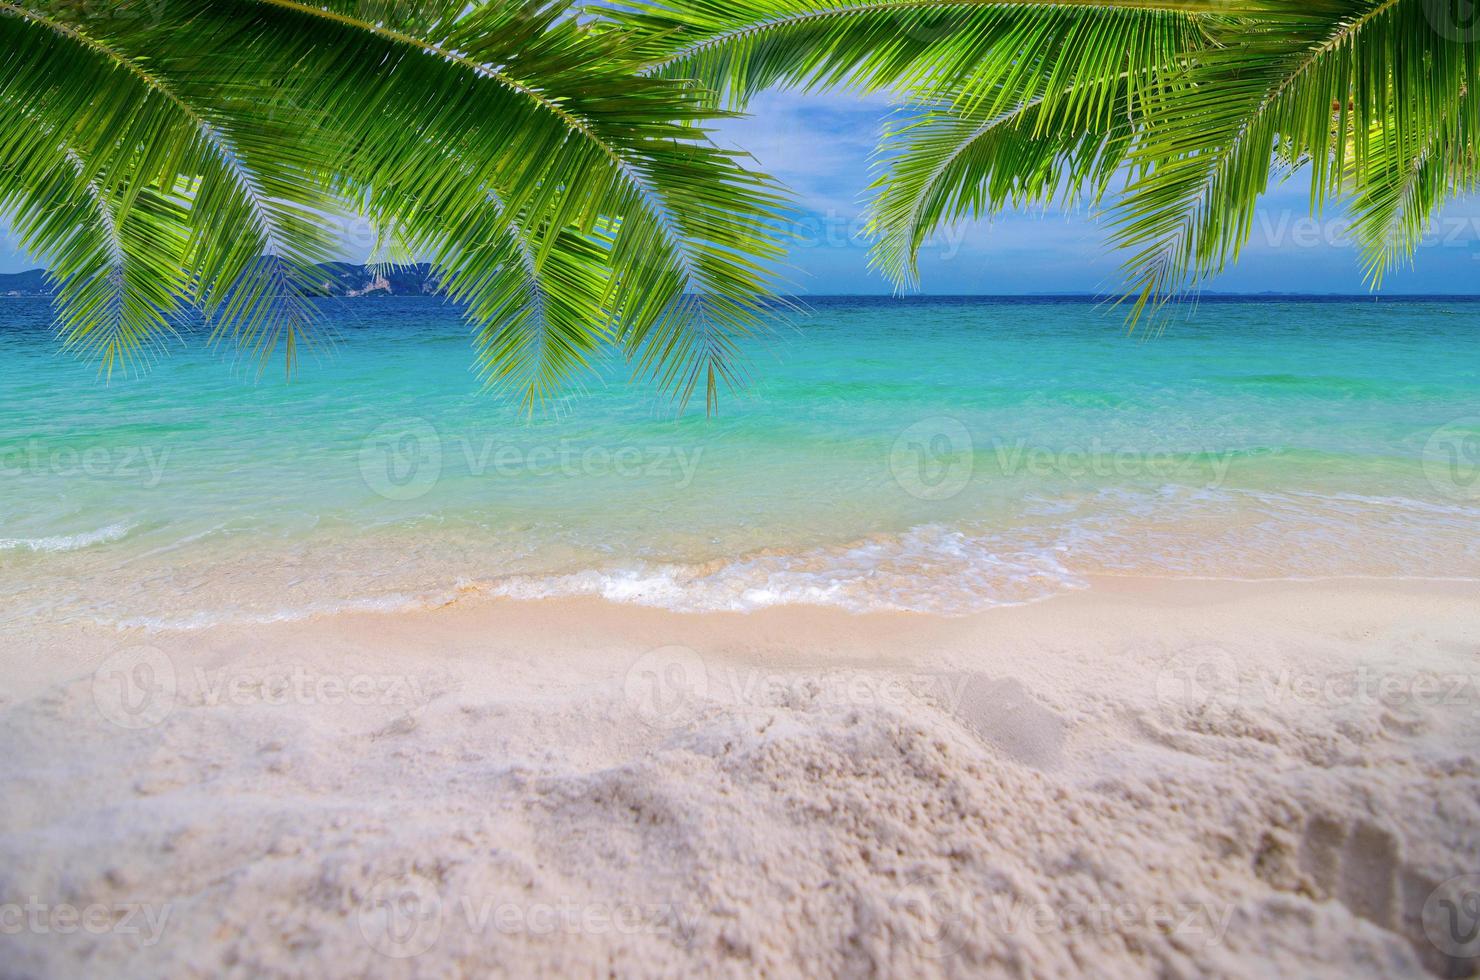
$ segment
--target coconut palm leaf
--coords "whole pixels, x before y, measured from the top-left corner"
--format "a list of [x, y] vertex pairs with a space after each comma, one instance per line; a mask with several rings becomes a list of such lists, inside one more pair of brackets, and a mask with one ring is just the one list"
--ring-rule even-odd
[[[78, 5], [31, 1], [0, 4], [0, 94], [35, 109], [77, 141], [91, 179], [115, 190], [124, 212], [146, 190], [186, 202], [189, 296], [212, 316], [216, 335], [233, 338], [258, 354], [293, 349], [312, 316], [312, 265], [334, 253], [326, 216], [355, 208], [424, 249], [474, 317], [481, 364], [491, 379], [523, 385], [537, 397], [585, 361], [569, 352], [615, 343], [642, 369], [687, 398], [697, 378], [729, 378], [735, 337], [762, 323], [783, 200], [775, 185], [708, 141], [703, 123], [721, 115], [688, 85], [637, 75], [620, 31], [588, 28], [567, 2], [417, 3], [367, 7], [356, 0], [165, 0], [121, 5], [152, 16], [91, 19]], [[530, 359], [506, 340], [529, 318], [507, 300], [547, 275], [560, 285], [544, 291], [567, 355]], [[9, 124], [0, 139], [22, 152], [40, 137]], [[55, 264], [62, 280], [91, 274], [86, 266]], [[80, 308], [73, 317], [84, 333], [97, 323]], [[140, 319], [132, 328], [141, 335], [158, 327]]]
[[[631, 74], [616, 35], [597, 38], [577, 23], [566, 4], [488, 5], [443, 16], [429, 39], [407, 33], [411, 25], [357, 21], [353, 2], [310, 13], [285, 0], [260, 0], [264, 15], [289, 14], [265, 50], [296, 80], [293, 99], [343, 132], [337, 144], [356, 148], [336, 166], [366, 186], [371, 209], [399, 223], [413, 239], [433, 240], [452, 227], [461, 241], [487, 242], [508, 232], [501, 224], [517, 220], [521, 235], [531, 238], [527, 266], [538, 276], [553, 249], [578, 237], [604, 239], [606, 289], [596, 294], [589, 250], [567, 257], [560, 274], [583, 270], [593, 280], [579, 292], [601, 304], [549, 304], [546, 312], [567, 317], [564, 334], [585, 331], [598, 342], [613, 321], [616, 340], [638, 364], [687, 400], [695, 373], [727, 378], [713, 361], [734, 348], [662, 343], [664, 334], [708, 336], [714, 319], [693, 316], [685, 293], [696, 293], [734, 313], [718, 326], [729, 338], [758, 326], [767, 294], [765, 269], [749, 257], [772, 259], [781, 253], [768, 229], [783, 201], [768, 179], [741, 167], [734, 156], [711, 145], [696, 122], [719, 115], [684, 86]], [[398, 68], [390, 72], [342, 53], [365, 33]], [[307, 45], [292, 39], [304, 33], [300, 13], [344, 34], [341, 44]], [[470, 289], [512, 281], [448, 267], [448, 278]], [[328, 101], [302, 81], [327, 74], [349, 79]], [[496, 292], [485, 297], [463, 293], [471, 308], [506, 309]], [[402, 110], [430, 92], [440, 92], [436, 112]], [[548, 370], [524, 379], [537, 396], [558, 376]], [[489, 256], [485, 250], [443, 248], [437, 258]], [[497, 378], [512, 376], [497, 365], [500, 346], [487, 363]], [[691, 353], [698, 358], [684, 374], [676, 361]], [[415, 200], [411, 209], [391, 202]]]
[[869, 212], [868, 232], [875, 237], [871, 263], [899, 285], [910, 288], [918, 284], [917, 255], [929, 236], [944, 224], [997, 213], [1005, 207], [1057, 204], [1069, 208], [1083, 194], [1096, 201], [1108, 187], [1129, 144], [1130, 126], [1120, 120], [1077, 133], [1060, 128], [1038, 130], [1043, 104], [1037, 96], [1004, 112], [960, 111], [944, 106], [904, 110], [900, 122], [886, 131], [883, 141], [888, 166], [874, 186], [876, 193]]
[[[310, 324], [311, 311], [301, 297], [309, 266], [332, 253], [313, 216], [325, 200], [313, 185], [281, 167], [254, 169], [255, 148], [236, 143], [220, 109], [193, 97], [124, 42], [150, 32], [150, 25], [120, 5], [107, 18], [82, 18], [83, 7], [60, 4], [0, 4], [0, 87], [9, 105], [22, 105], [46, 124], [29, 126], [9, 115], [2, 139], [13, 154], [27, 153], [59, 131], [86, 164], [80, 180], [106, 189], [127, 222], [146, 221], [146, 212], [133, 213], [140, 194], [182, 201], [190, 217], [188, 246], [183, 257], [167, 252], [123, 257], [164, 269], [173, 263], [218, 331], [265, 355], [282, 339], [290, 362], [297, 339]], [[86, 295], [77, 282], [91, 273], [22, 234], [21, 243], [51, 260], [52, 272], [62, 281], [60, 317], [75, 342], [86, 346], [93, 331], [104, 327], [95, 310], [69, 303], [72, 295]], [[139, 340], [159, 333], [160, 321], [150, 314], [133, 315], [125, 304], [123, 333]], [[153, 238], [161, 245], [172, 238], [161, 233]]]
[[[123, 0], [103, 10], [56, 0], [0, 0], [0, 205], [17, 216], [24, 245], [49, 257], [60, 281], [59, 320], [70, 342], [120, 366], [164, 336], [186, 301], [207, 311], [215, 337], [231, 338], [261, 358], [281, 348], [289, 364], [314, 320], [313, 267], [336, 250], [327, 215], [359, 211], [431, 262], [473, 321], [479, 371], [532, 405], [610, 346], [684, 401], [702, 385], [711, 408], [719, 387], [739, 380], [738, 343], [773, 311], [768, 291], [787, 207], [776, 185], [706, 139], [707, 126], [764, 86], [845, 84], [903, 92], [910, 104], [889, 132], [872, 216], [876, 263], [899, 282], [912, 282], [919, 245], [938, 225], [1013, 204], [1112, 200], [1113, 241], [1128, 249], [1133, 318], [1232, 261], [1249, 236], [1254, 206], [1272, 180], [1308, 168], [1312, 207], [1351, 198], [1373, 281], [1413, 250], [1432, 211], [1475, 177], [1477, 33], [1432, 0], [1052, 0], [640, 0], [583, 11], [567, 0], [383, 3], [373, 0]], [[1106, 197], [1121, 174], [1129, 188]]]
[[0, 211], [12, 214], [15, 231], [76, 275], [59, 280], [59, 329], [66, 345], [96, 359], [104, 377], [152, 354], [158, 336], [171, 333], [170, 316], [178, 311], [187, 291], [182, 268], [185, 242], [180, 204], [156, 194], [141, 194], [126, 212], [76, 148], [29, 107], [0, 100], [0, 117], [15, 120], [42, 138], [0, 143]]
[[850, 86], [898, 90], [911, 104], [880, 146], [885, 164], [871, 218], [879, 240], [874, 263], [902, 284], [911, 283], [918, 244], [940, 223], [989, 212], [1008, 203], [1102, 199], [1117, 168], [1130, 184], [1109, 206], [1114, 243], [1127, 249], [1132, 321], [1235, 260], [1251, 231], [1254, 208], [1273, 180], [1308, 173], [1312, 210], [1349, 200], [1371, 279], [1411, 254], [1433, 212], [1457, 191], [1475, 184], [1477, 28], [1461, 0], [1316, 0], [1299, 4], [1268, 2], [1023, 2], [1019, 0], [638, 0], [618, 16], [645, 39], [648, 72], [691, 80], [737, 105], [767, 85]]
[[968, 94], [992, 87], [1001, 77], [1023, 68], [1015, 60], [1025, 55], [1036, 61], [1042, 41], [1057, 46], [1064, 31], [1078, 31], [1092, 49], [1076, 53], [1113, 61], [1118, 56], [1116, 32], [1131, 24], [1138, 30], [1185, 30], [1209, 19], [1256, 13], [1275, 19], [1285, 16], [1286, 4], [1271, 0], [893, 0], [631, 0], [601, 8], [641, 38], [643, 56], [651, 73], [690, 79], [740, 105], [756, 92], [775, 85], [811, 88], [840, 85], [914, 93], [945, 90]]
[[993, 213], [1008, 205], [1098, 203], [1127, 157], [1138, 117], [1155, 87], [1167, 83], [1161, 70], [1205, 37], [1205, 25], [1182, 14], [1159, 11], [1109, 11], [1090, 16], [1062, 9], [1034, 24], [1033, 36], [1010, 58], [995, 57], [980, 67], [975, 85], [951, 92], [955, 98], [908, 106], [881, 140], [884, 169], [871, 210], [870, 229], [877, 238], [873, 262], [899, 284], [913, 285], [920, 244], [943, 223]]
[[1426, 0], [1323, 0], [1302, 7], [1303, 21], [1242, 24], [1234, 42], [1189, 56], [1180, 76], [1184, 89], [1150, 109], [1133, 158], [1145, 170], [1116, 208], [1116, 243], [1129, 247], [1134, 316], [1234, 261], [1250, 235], [1256, 203], [1292, 157], [1308, 169], [1312, 211], [1355, 196], [1358, 232], [1371, 270], [1379, 271], [1417, 246], [1418, 232], [1440, 202], [1473, 181], [1473, 135], [1479, 108], [1469, 95], [1479, 81], [1480, 49], [1473, 33], [1440, 30]]

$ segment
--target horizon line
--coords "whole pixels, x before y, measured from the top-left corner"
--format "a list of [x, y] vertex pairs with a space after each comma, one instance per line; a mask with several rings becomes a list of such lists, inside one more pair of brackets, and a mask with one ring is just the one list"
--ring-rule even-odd
[[[885, 292], [845, 293], [776, 293], [773, 298], [780, 300], [889, 299], [900, 301], [961, 300], [1024, 300], [1041, 299], [1090, 301], [1116, 305], [1123, 297], [1117, 293], [1080, 291], [1040, 292], [1017, 293], [914, 293], [904, 294]], [[1282, 291], [1269, 290], [1254, 292], [1210, 290], [1190, 294], [1175, 301], [1179, 305], [1195, 305], [1200, 301], [1303, 299], [1307, 300], [1390, 301], [1441, 300], [1448, 301], [1480, 301], [1480, 293], [1392, 292], [1370, 292], [1366, 293]], [[14, 272], [0, 273], [0, 280], [36, 274], [50, 275], [50, 270], [40, 266]], [[369, 264], [332, 260], [321, 264], [368, 268]], [[388, 294], [394, 298], [408, 298], [407, 294]]]

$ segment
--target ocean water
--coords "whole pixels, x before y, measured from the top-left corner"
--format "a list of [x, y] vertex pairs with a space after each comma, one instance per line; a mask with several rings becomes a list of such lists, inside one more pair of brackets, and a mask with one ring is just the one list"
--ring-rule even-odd
[[808, 314], [750, 346], [750, 388], [722, 400], [717, 418], [686, 412], [611, 362], [531, 419], [483, 390], [470, 370], [469, 331], [455, 310], [432, 298], [377, 298], [325, 303], [335, 342], [286, 381], [276, 365], [262, 376], [196, 341], [178, 346], [141, 376], [101, 383], [93, 366], [59, 355], [44, 300], [0, 299], [0, 620], [86, 621], [152, 630], [299, 617], [340, 609], [435, 605], [469, 594], [535, 597], [580, 594], [684, 610], [745, 610], [786, 603], [955, 614], [1087, 588], [1100, 575], [1245, 579], [1348, 577], [1480, 578], [1480, 302], [1208, 302], [1158, 336], [1127, 335], [1116, 312], [1079, 300], [817, 298]]

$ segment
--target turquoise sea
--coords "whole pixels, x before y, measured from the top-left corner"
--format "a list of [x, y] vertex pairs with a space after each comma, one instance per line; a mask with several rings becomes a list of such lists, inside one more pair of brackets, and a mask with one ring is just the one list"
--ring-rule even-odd
[[825, 298], [751, 350], [751, 386], [706, 419], [701, 407], [676, 418], [673, 404], [613, 363], [531, 420], [481, 389], [470, 369], [469, 331], [455, 310], [432, 298], [375, 298], [325, 302], [336, 342], [285, 382], [277, 365], [264, 376], [197, 342], [179, 346], [141, 376], [102, 384], [93, 367], [58, 354], [44, 300], [0, 298], [0, 619], [85, 620], [156, 629], [440, 603], [461, 594], [536, 596], [587, 594], [684, 610], [744, 610], [785, 603], [957, 613], [1090, 587], [1098, 575], [1251, 579], [1346, 576], [1480, 579], [1480, 303], [1454, 301], [1209, 301], [1156, 337], [1127, 336], [1116, 312], [1082, 300]]

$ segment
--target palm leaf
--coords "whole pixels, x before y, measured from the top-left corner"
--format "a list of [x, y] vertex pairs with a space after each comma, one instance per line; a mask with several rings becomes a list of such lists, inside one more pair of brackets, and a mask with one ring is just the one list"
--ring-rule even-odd
[[[474, 313], [490, 376], [547, 388], [584, 358], [564, 355], [529, 375], [500, 368], [516, 317], [507, 301], [514, 281], [546, 275], [565, 284], [544, 309], [559, 312], [567, 352], [612, 343], [685, 398], [695, 372], [723, 380], [738, 336], [759, 327], [767, 313], [769, 266], [781, 253], [776, 228], [785, 202], [774, 183], [709, 142], [703, 122], [721, 115], [688, 85], [636, 75], [622, 32], [586, 25], [568, 3], [422, 3], [368, 7], [359, 2], [300, 3], [295, 0], [160, 0], [147, 6], [156, 18], [107, 18], [95, 25], [74, 5], [30, 1], [0, 4], [0, 92], [78, 136], [91, 179], [117, 191], [121, 213], [144, 191], [183, 201], [192, 238], [184, 268], [193, 297], [212, 316], [217, 336], [230, 336], [259, 354], [281, 347], [291, 359], [303, 326], [312, 318], [313, 265], [334, 253], [324, 217], [358, 205], [381, 227], [395, 227], [407, 242], [432, 250], [440, 274]], [[0, 140], [35, 140], [12, 126]]]

